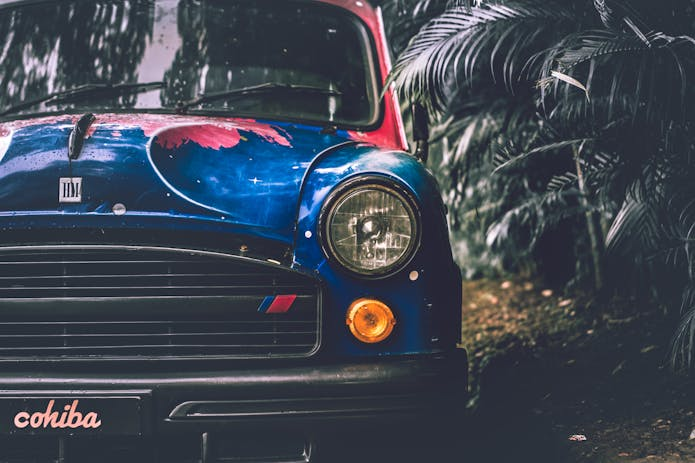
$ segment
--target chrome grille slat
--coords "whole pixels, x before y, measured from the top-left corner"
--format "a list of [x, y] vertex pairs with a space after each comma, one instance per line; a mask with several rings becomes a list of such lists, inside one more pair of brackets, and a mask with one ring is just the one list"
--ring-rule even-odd
[[150, 324], [213, 324], [217, 325], [225, 323], [232, 323], [237, 324], [248, 323], [252, 323], [256, 324], [261, 323], [271, 323], [276, 325], [283, 324], [307, 324], [314, 326], [315, 322], [311, 321], [301, 322], [303, 321], [294, 321], [276, 320], [272, 322], [244, 321], [241, 320], [232, 322], [224, 321], [197, 321], [193, 322], [183, 321], [163, 321], [143, 320], [141, 321], [115, 321], [93, 322], [68, 322], [64, 321], [36, 322], [0, 322], [0, 327], [5, 326], [32, 325], [32, 326], [41, 325], [72, 325], [70, 326], [86, 325], [131, 324], [143, 325]]
[[[180, 358], [265, 358], [310, 356], [317, 350], [320, 337], [320, 289], [313, 278], [276, 265], [213, 253], [151, 247], [86, 246], [59, 247], [22, 247], [0, 248], [0, 360], [89, 359], [98, 358], [121, 359], [139, 359], [151, 357]], [[265, 297], [291, 293], [297, 296], [291, 309], [286, 314], [266, 314], [257, 312]]]
[[[159, 336], [180, 337], [192, 337], [215, 336], [219, 337], [226, 336], [268, 336], [268, 332], [227, 332], [215, 333], [217, 332], [203, 333], [121, 333], [117, 334], [111, 333], [79, 334], [37, 334], [29, 335], [25, 334], [17, 335], [0, 335], [5, 339], [23, 339], [35, 337], [44, 338], [66, 338], [73, 337], [78, 338], [107, 337], [155, 337]], [[311, 331], [300, 332], [291, 332], [292, 335], [311, 335], [315, 333]]]
[[[78, 351], [81, 355], [92, 357], [107, 354], [117, 357], [126, 352], [133, 356], [146, 357], [156, 355], [177, 356], [184, 356], [188, 359], [196, 358], [198, 350], [208, 345], [202, 344], [193, 344], [187, 345], [177, 344], [167, 345], [137, 344], [77, 346], [71, 347], [55, 346], [51, 348], [58, 354], [70, 354]], [[274, 344], [258, 344], [254, 345], [238, 344], [229, 344], [217, 346], [215, 359], [242, 349], [254, 353], [261, 358], [268, 349], [276, 348]], [[8, 354], [41, 354], [46, 347], [15, 347], [3, 348], [8, 350]], [[298, 344], [286, 344], [284, 349], [288, 352], [296, 354], [311, 348], [312, 344]]]
[[[224, 274], [178, 274], [174, 275], [170, 274], [144, 274], [139, 276], [148, 277], [178, 278], [189, 277], [233, 277], [240, 276], [244, 277], [255, 276], [260, 276], [260, 275], [238, 274], [240, 275]], [[108, 274], [106, 275], [67, 275], [60, 277], [64, 279], [79, 279], [106, 278], [132, 278], [132, 275], [122, 274], [123, 275], [115, 274]], [[23, 276], [0, 276], [0, 280], [21, 280], [27, 278]], [[58, 277], [51, 275], [47, 275], [43, 276], [32, 276], [31, 279], [54, 279]]]

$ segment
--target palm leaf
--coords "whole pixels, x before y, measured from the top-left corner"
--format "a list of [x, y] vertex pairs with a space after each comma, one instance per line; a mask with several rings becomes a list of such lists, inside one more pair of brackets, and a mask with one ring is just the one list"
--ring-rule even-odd
[[550, 152], [556, 152], [568, 147], [580, 145], [594, 140], [590, 138], [578, 138], [576, 139], [562, 140], [542, 145], [516, 155], [510, 156], [509, 153], [505, 153], [498, 158], [501, 162], [497, 163], [495, 170], [496, 173], [509, 168], [530, 157], [538, 154]]
[[580, 82], [574, 78], [568, 75], [558, 71], [551, 71], [551, 76], [559, 80], [569, 84], [578, 88], [584, 92], [586, 96], [587, 100], [591, 101], [590, 100], [588, 89]]
[[407, 45], [408, 41], [416, 34], [421, 27], [445, 11], [450, 5], [450, 0], [384, 0], [373, 3], [382, 7], [383, 15], [387, 20], [385, 26], [390, 45], [396, 53], [400, 53]]
[[654, 205], [647, 202], [628, 197], [623, 204], [620, 210], [614, 219], [606, 236], [606, 244], [608, 249], [615, 252], [619, 250], [625, 253], [654, 253], [659, 247], [659, 243], [662, 236], [662, 232], [657, 210]]
[[545, 31], [556, 28], [559, 23], [571, 21], [572, 17], [567, 10], [559, 7], [549, 7], [547, 2], [535, 1], [512, 1], [501, 4], [484, 4], [473, 8], [459, 7], [450, 8], [422, 28], [399, 57], [389, 78], [406, 99], [423, 99], [431, 102], [433, 109], [440, 110], [445, 107], [454, 88], [462, 81], [472, 81], [474, 71], [482, 61], [489, 61], [492, 70], [501, 61], [503, 80], [509, 85], [520, 72], [533, 52], [529, 50], [538, 37]]
[[572, 172], [567, 172], [563, 174], [554, 175], [548, 183], [547, 187], [548, 191], [556, 191], [565, 190], [569, 188], [575, 188], [577, 181], [577, 175]]
[[[585, 81], [584, 88], [592, 93], [592, 99], [598, 96], [596, 110], [610, 119], [622, 113], [618, 108], [626, 106], [625, 101], [629, 101], [632, 116], [660, 120], [674, 118], [674, 112], [682, 115], [685, 110], [684, 103], [687, 93], [684, 60], [692, 60], [695, 40], [687, 36], [669, 36], [660, 32], [651, 32], [641, 37], [631, 32], [618, 32], [610, 30], [590, 30], [570, 35], [558, 44], [548, 49], [541, 60], [539, 79], [542, 102], [551, 96], [558, 102], [571, 97], [566, 91], [567, 85], [578, 86], [575, 81]], [[574, 80], [560, 78], [564, 75], [569, 76]], [[568, 106], [577, 104], [573, 99]]]

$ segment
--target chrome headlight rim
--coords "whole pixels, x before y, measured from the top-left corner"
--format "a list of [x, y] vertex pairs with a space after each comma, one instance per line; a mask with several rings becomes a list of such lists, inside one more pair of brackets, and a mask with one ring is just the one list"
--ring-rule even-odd
[[[372, 279], [380, 279], [392, 276], [407, 267], [419, 250], [421, 242], [421, 216], [419, 207], [411, 191], [389, 177], [376, 175], [362, 175], [341, 182], [327, 197], [322, 206], [319, 217], [319, 241], [323, 252], [329, 262], [337, 262], [339, 269], [359, 278]], [[412, 225], [413, 235], [405, 252], [397, 261], [385, 267], [369, 271], [355, 266], [343, 259], [333, 247], [329, 232], [330, 222], [333, 213], [344, 198], [361, 190], [368, 190], [370, 189], [383, 191], [393, 195], [401, 201], [408, 214]]]

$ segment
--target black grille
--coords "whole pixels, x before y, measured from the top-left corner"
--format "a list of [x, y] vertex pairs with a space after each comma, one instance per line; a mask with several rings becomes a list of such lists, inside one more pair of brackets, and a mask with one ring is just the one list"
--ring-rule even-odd
[[[317, 349], [319, 340], [319, 289], [314, 279], [276, 264], [212, 253], [171, 249], [128, 247], [64, 247], [0, 248], [0, 359], [27, 358], [137, 358], [158, 357], [181, 358], [243, 358], [309, 356]], [[258, 310], [265, 298], [278, 295], [297, 295], [287, 313], [262, 313]]]

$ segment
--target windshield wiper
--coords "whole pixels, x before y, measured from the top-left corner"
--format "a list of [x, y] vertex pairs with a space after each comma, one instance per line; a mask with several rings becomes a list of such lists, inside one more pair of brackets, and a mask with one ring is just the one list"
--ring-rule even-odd
[[201, 94], [197, 97], [187, 101], [179, 101], [176, 105], [176, 109], [177, 113], [185, 113], [188, 108], [204, 103], [240, 97], [246, 95], [259, 94], [296, 93], [317, 94], [331, 96], [339, 96], [343, 94], [338, 91], [316, 86], [302, 85], [283, 83], [268, 82], [262, 84], [218, 92]]
[[35, 99], [29, 100], [7, 108], [0, 112], [0, 117], [5, 116], [42, 103], [46, 105], [54, 105], [82, 99], [90, 96], [102, 94], [106, 95], [126, 93], [140, 93], [159, 88], [163, 88], [166, 82], [160, 81], [155, 82], [139, 83], [141, 82], [131, 83], [108, 84], [100, 83], [91, 83], [85, 84], [69, 89], [62, 91], [50, 93]]

